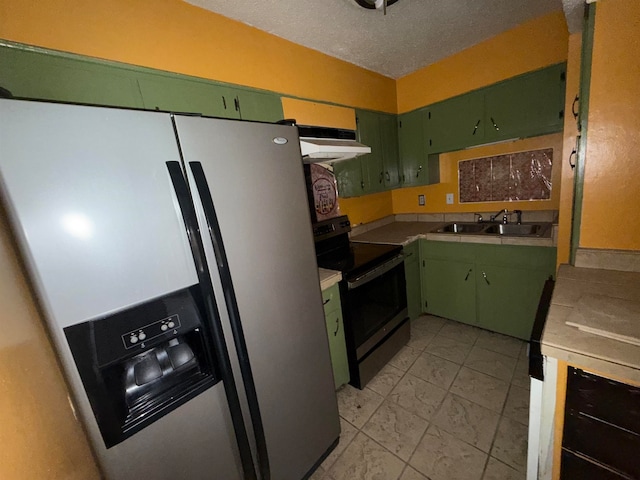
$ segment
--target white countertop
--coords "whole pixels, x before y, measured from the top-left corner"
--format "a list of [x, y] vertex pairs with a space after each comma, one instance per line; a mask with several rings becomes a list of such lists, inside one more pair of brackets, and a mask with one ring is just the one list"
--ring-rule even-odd
[[395, 221], [351, 237], [351, 241], [358, 242], [391, 244], [400, 245], [406, 245], [420, 238], [430, 240], [456, 242], [535, 246], [555, 246], [554, 237], [545, 238], [529, 237], [504, 237], [497, 235], [491, 235], [483, 234], [479, 235], [444, 233], [430, 233], [434, 230], [449, 222]]
[[585, 332], [576, 327], [567, 325], [566, 321], [585, 296], [599, 295], [601, 298], [612, 297], [612, 306], [616, 299], [638, 301], [640, 297], [640, 273], [577, 267], [561, 265], [558, 273], [550, 308], [542, 338], [541, 349], [544, 355], [556, 358], [584, 368], [628, 380], [633, 383], [640, 384], [640, 346]]
[[335, 284], [342, 280], [342, 274], [340, 271], [336, 271], [322, 268], [318, 268], [321, 290], [325, 290], [331, 287]]

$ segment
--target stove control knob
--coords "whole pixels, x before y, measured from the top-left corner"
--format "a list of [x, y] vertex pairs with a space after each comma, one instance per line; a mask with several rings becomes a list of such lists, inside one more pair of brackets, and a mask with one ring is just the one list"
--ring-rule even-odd
[[130, 339], [130, 343], [134, 344], [138, 342], [139, 339], [138, 336], [134, 335], [131, 335]]
[[175, 323], [173, 321], [169, 321], [168, 326], [169, 328], [173, 328], [175, 327]]
[[165, 331], [170, 327], [166, 326], [168, 325], [163, 323], [161, 326], [161, 330], [164, 331]]
[[139, 340], [142, 341], [146, 339], [146, 335], [143, 331], [139, 332], [138, 337]]

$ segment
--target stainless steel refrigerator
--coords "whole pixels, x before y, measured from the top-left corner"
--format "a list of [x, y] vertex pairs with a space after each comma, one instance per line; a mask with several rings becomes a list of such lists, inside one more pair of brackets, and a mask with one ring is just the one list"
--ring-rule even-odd
[[152, 112], [0, 99], [0, 191], [33, 288], [100, 467], [108, 479], [249, 479], [298, 480], [306, 477], [338, 441], [339, 423], [297, 131], [295, 127]]

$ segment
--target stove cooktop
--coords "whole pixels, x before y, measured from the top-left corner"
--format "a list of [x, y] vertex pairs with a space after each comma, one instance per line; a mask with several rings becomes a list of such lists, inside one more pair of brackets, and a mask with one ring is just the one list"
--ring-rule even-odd
[[401, 246], [380, 244], [349, 242], [348, 248], [338, 249], [318, 256], [318, 266], [328, 269], [340, 271], [348, 278], [353, 278], [373, 268], [403, 251]]

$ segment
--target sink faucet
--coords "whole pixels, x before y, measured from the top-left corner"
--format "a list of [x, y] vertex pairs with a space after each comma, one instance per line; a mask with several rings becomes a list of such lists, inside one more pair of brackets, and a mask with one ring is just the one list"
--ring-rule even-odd
[[507, 224], [508, 222], [508, 217], [509, 213], [507, 209], [502, 209], [494, 215], [490, 215], [490, 221], [492, 222], [496, 221], [496, 218], [503, 214], [501, 222], [503, 224]]

